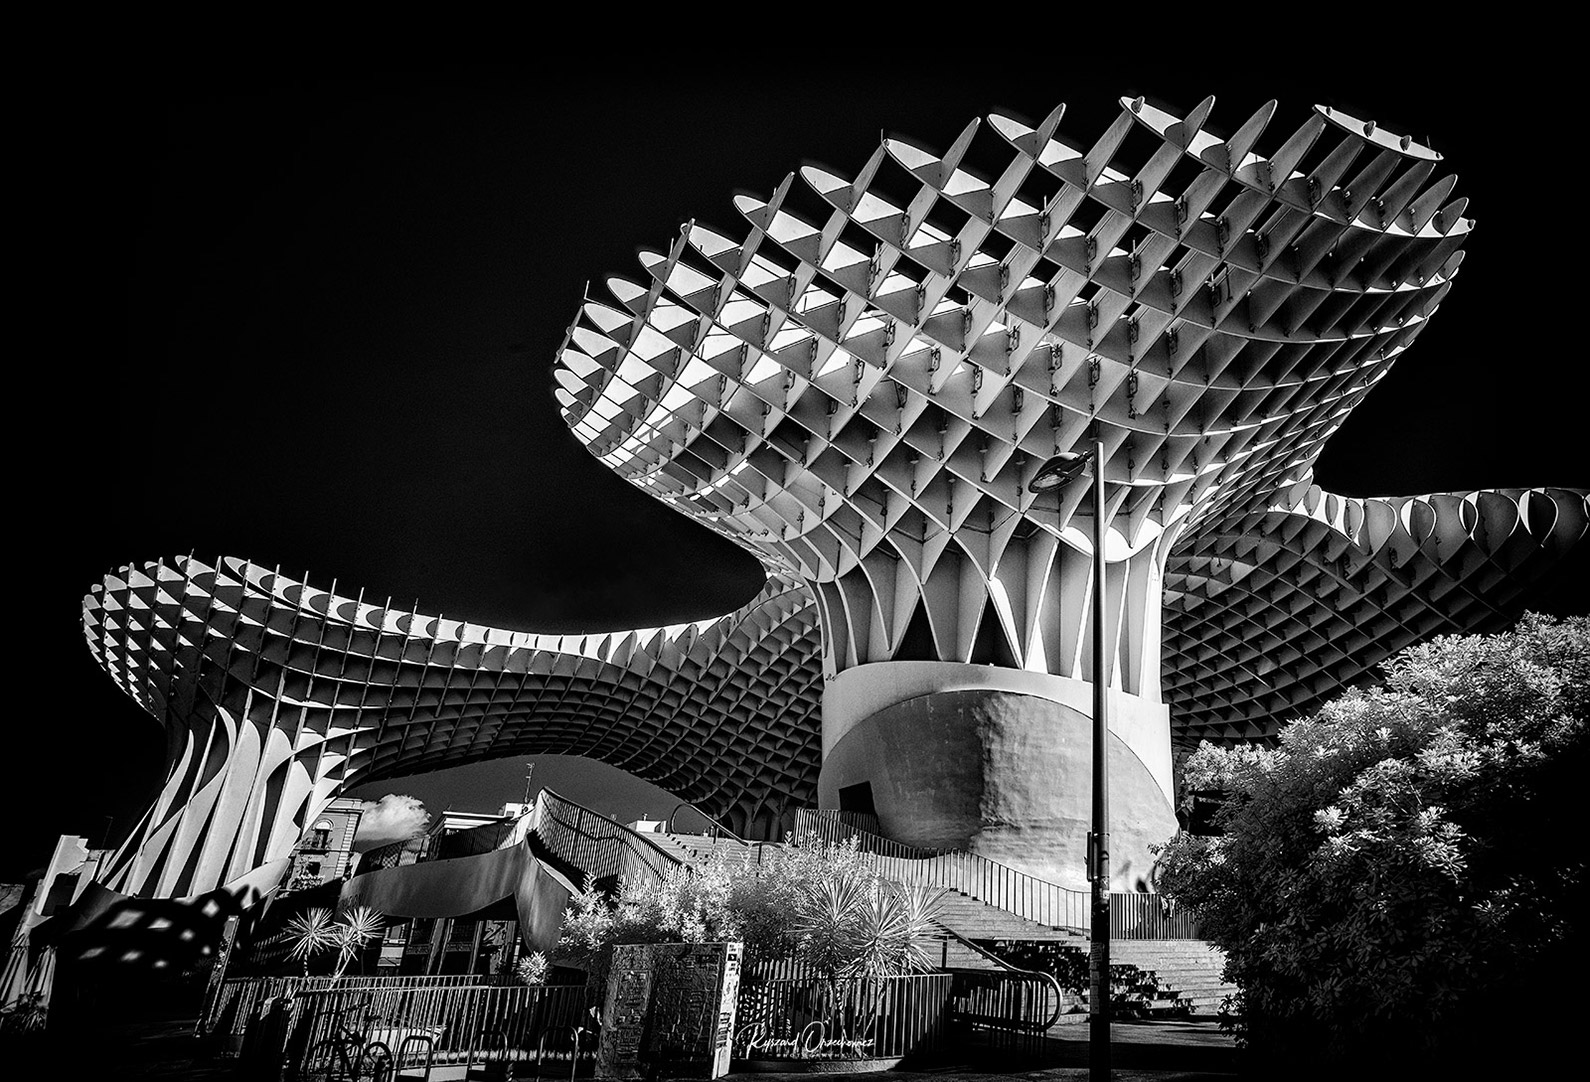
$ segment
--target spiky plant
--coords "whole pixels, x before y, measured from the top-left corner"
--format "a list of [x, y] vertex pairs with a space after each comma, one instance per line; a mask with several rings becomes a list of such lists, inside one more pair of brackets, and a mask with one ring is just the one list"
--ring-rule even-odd
[[888, 976], [931, 969], [932, 960], [927, 945], [935, 930], [934, 922], [941, 908], [942, 889], [919, 884], [905, 885], [860, 874], [845, 874], [810, 884], [795, 911], [793, 925], [800, 942], [799, 954], [829, 978]]
[[894, 892], [901, 906], [900, 931], [903, 942], [898, 958], [901, 972], [925, 972], [934, 969], [934, 960], [929, 945], [940, 932], [938, 922], [943, 910], [943, 902], [948, 892], [943, 888], [920, 883], [907, 884], [894, 884]]
[[354, 906], [344, 915], [341, 923], [334, 926], [334, 944], [339, 956], [333, 979], [340, 978], [351, 961], [365, 944], [372, 941], [381, 934], [385, 922], [382, 914], [371, 906]]
[[858, 874], [841, 874], [811, 884], [792, 916], [792, 923], [799, 942], [798, 952], [817, 970], [831, 980], [848, 974], [854, 963], [873, 886], [867, 878]]
[[290, 956], [302, 962], [304, 976], [308, 977], [308, 969], [311, 958], [325, 949], [336, 946], [337, 935], [331, 910], [317, 907], [297, 914], [287, 923], [286, 930], [291, 941]]
[[384, 916], [370, 906], [356, 906], [344, 914], [341, 921], [336, 920], [331, 910], [324, 908], [314, 908], [296, 915], [287, 923], [286, 930], [292, 942], [290, 956], [302, 962], [304, 975], [308, 976], [309, 961], [316, 955], [328, 949], [337, 951], [338, 959], [332, 979], [340, 978], [350, 962], [364, 945], [379, 936], [384, 926]]

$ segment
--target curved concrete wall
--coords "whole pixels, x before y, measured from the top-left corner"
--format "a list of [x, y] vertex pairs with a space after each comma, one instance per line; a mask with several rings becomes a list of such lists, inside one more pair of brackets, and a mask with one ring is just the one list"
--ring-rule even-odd
[[[882, 827], [891, 837], [916, 845], [963, 848], [1072, 889], [1086, 890], [1085, 857], [1091, 802], [1091, 710], [1070, 701], [1089, 693], [1087, 684], [1039, 674], [935, 663], [897, 663], [852, 670], [831, 683], [825, 701], [825, 760], [818, 786], [822, 807], [838, 807], [838, 789], [867, 781]], [[1110, 851], [1113, 889], [1130, 890], [1147, 880], [1154, 860], [1148, 846], [1168, 840], [1176, 831], [1169, 775], [1168, 719], [1163, 705], [1116, 693], [1111, 695], [1110, 786]], [[887, 669], [863, 681], [866, 668]], [[1161, 768], [1153, 769], [1139, 748]]]
[[[881, 709], [924, 694], [977, 689], [1000, 690], [1049, 700], [1091, 719], [1093, 686], [1089, 681], [994, 666], [924, 661], [893, 661], [856, 667], [830, 678], [825, 685], [821, 711], [824, 760], [849, 730]], [[1147, 768], [1167, 802], [1174, 804], [1174, 793], [1168, 707], [1157, 699], [1127, 694], [1112, 686], [1107, 692], [1108, 728]]]

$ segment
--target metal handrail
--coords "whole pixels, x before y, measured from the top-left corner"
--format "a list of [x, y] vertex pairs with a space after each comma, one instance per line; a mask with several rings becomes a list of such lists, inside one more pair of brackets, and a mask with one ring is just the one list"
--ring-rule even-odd
[[[642, 835], [611, 818], [568, 799], [548, 788], [543, 788], [538, 796], [529, 830], [559, 858], [594, 878], [612, 874], [623, 875], [642, 873], [654, 880], [660, 880], [669, 866], [684, 863], [675, 856], [654, 845]], [[589, 847], [569, 844], [548, 828], [550, 824], [591, 843]], [[612, 827], [612, 831], [598, 834], [586, 827], [586, 819]], [[615, 853], [603, 843], [609, 843], [619, 850]]]
[[975, 980], [983, 977], [993, 982], [1007, 982], [1012, 981], [1029, 982], [1045, 986], [1051, 1006], [1048, 1015], [1041, 1020], [1022, 1018], [1007, 1010], [1000, 1020], [1010, 1031], [1022, 1033], [1041, 1034], [1054, 1025], [1064, 1011], [1065, 1003], [1064, 991], [1052, 975], [1038, 971], [1013, 969], [1000, 971], [958, 969], [951, 971], [961, 980]]
[[939, 923], [939, 927], [948, 936], [999, 967], [999, 971], [1019, 977], [1032, 978], [1051, 985], [1053, 1009], [1048, 1019], [1040, 1024], [1025, 1025], [1021, 1023], [1014, 1023], [1012, 1028], [1045, 1031], [1057, 1021], [1064, 1008], [1064, 990], [1053, 975], [1039, 970], [1028, 970], [1016, 966], [945, 925]]
[[1053, 927], [1082, 931], [1091, 928], [1089, 897], [1086, 893], [1063, 887], [979, 855], [960, 850], [931, 849], [906, 845], [853, 826], [819, 810], [803, 809], [796, 813], [795, 834], [812, 833], [825, 840], [836, 841], [854, 837], [877, 861], [890, 861], [891, 877], [944, 886], [1027, 919]]
[[987, 960], [995, 964], [1002, 970], [1020, 973], [1033, 972], [1019, 969], [997, 955], [964, 936], [952, 928], [940, 922], [934, 921], [936, 927], [948, 938], [953, 940]]
[[740, 837], [727, 827], [717, 818], [708, 814], [693, 803], [688, 801], [681, 801], [673, 807], [668, 816], [666, 822], [667, 833], [674, 834], [674, 817], [680, 808], [687, 807], [693, 810], [715, 828], [718, 833], [712, 836], [716, 837], [720, 834], [740, 843], [747, 845], [751, 844], [748, 840]]

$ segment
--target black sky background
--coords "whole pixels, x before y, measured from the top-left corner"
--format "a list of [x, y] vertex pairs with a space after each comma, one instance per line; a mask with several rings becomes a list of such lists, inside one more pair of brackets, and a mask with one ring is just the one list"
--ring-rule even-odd
[[[31, 238], [25, 291], [12, 365], [31, 392], [12, 397], [16, 507], [14, 692], [3, 779], [8, 808], [23, 824], [0, 879], [43, 863], [56, 833], [123, 834], [161, 781], [162, 734], [91, 661], [78, 624], [82, 593], [114, 566], [174, 554], [246, 556], [318, 585], [507, 628], [549, 631], [619, 628], [714, 616], [750, 598], [762, 579], [754, 559], [627, 486], [588, 456], [558, 419], [549, 364], [590, 280], [641, 276], [636, 247], [664, 248], [689, 217], [740, 236], [733, 193], [767, 193], [805, 160], [853, 175], [886, 131], [942, 151], [968, 121], [998, 108], [1036, 122], [1059, 100], [1071, 103], [1061, 132], [1084, 142], [1103, 132], [1121, 95], [1142, 95], [1180, 114], [1213, 92], [1212, 130], [1228, 135], [1269, 96], [1281, 102], [1271, 133], [1290, 133], [1317, 101], [1427, 140], [1444, 153], [1478, 224], [1454, 290], [1427, 332], [1333, 440], [1317, 471], [1321, 485], [1352, 496], [1590, 482], [1584, 443], [1584, 339], [1572, 330], [1573, 288], [1553, 211], [1569, 175], [1519, 174], [1517, 154], [1552, 141], [1558, 122], [1521, 80], [1440, 77], [1418, 57], [1398, 70], [1355, 71], [1305, 58], [1249, 75], [1250, 66], [1008, 64], [879, 70], [793, 68], [756, 79], [706, 66], [680, 83], [638, 67], [413, 73], [332, 80], [172, 70], [104, 73], [44, 119], [20, 216]], [[1534, 602], [1548, 611], [1590, 612], [1583, 552]]]

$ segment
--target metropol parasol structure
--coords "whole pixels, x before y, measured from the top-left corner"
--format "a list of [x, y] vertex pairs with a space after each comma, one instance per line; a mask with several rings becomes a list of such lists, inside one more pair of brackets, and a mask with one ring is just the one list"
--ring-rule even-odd
[[[194, 896], [281, 860], [331, 797], [352, 784], [495, 757], [552, 752], [592, 756], [659, 784], [751, 836], [776, 835], [802, 806], [867, 810], [899, 841], [969, 849], [1070, 887], [1084, 881], [1094, 621], [1102, 621], [1110, 729], [1112, 879], [1119, 890], [1148, 877], [1151, 845], [1174, 833], [1172, 748], [1208, 740], [1256, 739], [1357, 682], [1393, 652], [1441, 633], [1497, 629], [1517, 615], [1520, 595], [1586, 533], [1586, 493], [1542, 488], [1357, 499], [1321, 491], [1311, 474], [1324, 443], [1416, 338], [1451, 289], [1473, 221], [1430, 148], [1324, 106], [1273, 126], [1271, 102], [1221, 140], [1206, 129], [1212, 98], [1181, 117], [1128, 98], [1103, 133], [1062, 134], [1062, 106], [1035, 127], [998, 114], [970, 126], [942, 155], [888, 138], [851, 178], [808, 166], [765, 198], [739, 197], [739, 236], [688, 223], [668, 251], [643, 253], [640, 272], [583, 305], [554, 363], [555, 394], [572, 433], [619, 476], [754, 553], [768, 572], [762, 591], [738, 611], [694, 624], [585, 635], [535, 635], [402, 611], [321, 589], [242, 559], [169, 559], [117, 569], [83, 599], [83, 630], [98, 662], [168, 733], [168, 778], [157, 800], [102, 874], [108, 888], [145, 897]], [[1101, 440], [1102, 507], [1083, 485], [1033, 486], [1046, 461]], [[1002, 140], [1004, 167], [985, 176], [964, 162], [973, 138]], [[1104, 606], [1093, 605], [1094, 529], [1104, 536]]]

